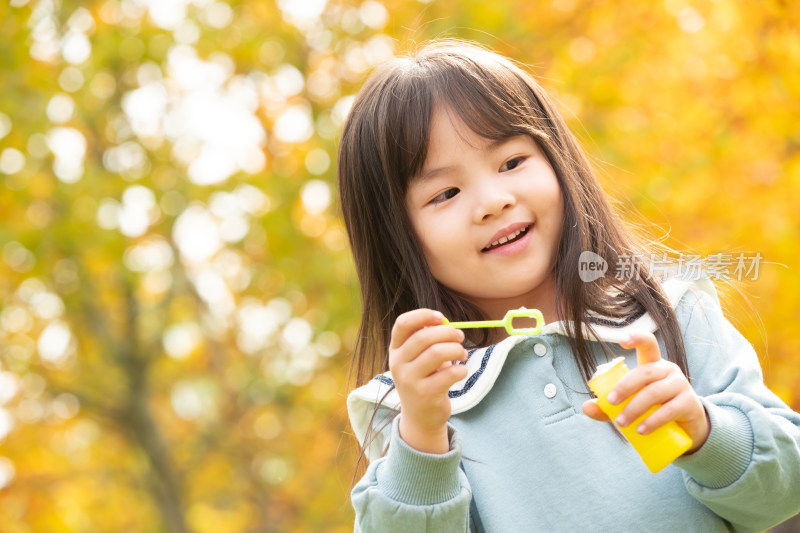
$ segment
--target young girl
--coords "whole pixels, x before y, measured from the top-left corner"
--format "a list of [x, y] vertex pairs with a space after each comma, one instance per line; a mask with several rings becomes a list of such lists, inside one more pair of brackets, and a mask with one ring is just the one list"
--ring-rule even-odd
[[[583, 153], [541, 86], [509, 60], [473, 45], [452, 42], [427, 45], [414, 56], [394, 59], [373, 74], [357, 98], [342, 132], [339, 166], [340, 198], [363, 294], [363, 317], [353, 364], [359, 387], [348, 398], [349, 416], [370, 467], [352, 492], [357, 532], [504, 532], [557, 530], [626, 531], [760, 531], [800, 512], [800, 417], [764, 386], [755, 350], [723, 316], [712, 283], [706, 279], [657, 278], [639, 258], [646, 251], [614, 214]], [[653, 475], [598, 408], [585, 384], [598, 364], [624, 356], [632, 370], [617, 386], [609, 400], [616, 404], [638, 392], [616, 421], [624, 427], [658, 403], [662, 406], [636, 426], [644, 434], [674, 419], [692, 437], [693, 448], [659, 473]], [[498, 319], [519, 306], [541, 309], [547, 324], [539, 336], [506, 336], [501, 328], [465, 333], [442, 320]], [[607, 263], [605, 275], [585, 282], [579, 267], [588, 251]]]

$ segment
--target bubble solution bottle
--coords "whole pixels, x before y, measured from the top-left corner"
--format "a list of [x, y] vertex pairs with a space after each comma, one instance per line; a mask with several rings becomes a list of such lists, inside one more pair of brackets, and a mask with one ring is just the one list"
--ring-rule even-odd
[[692, 447], [692, 440], [684, 430], [674, 421], [670, 421], [647, 435], [642, 435], [636, 432], [636, 427], [661, 405], [655, 405], [637, 419], [624, 427], [618, 426], [615, 421], [617, 416], [635, 395], [631, 396], [617, 405], [613, 405], [608, 402], [607, 397], [622, 377], [629, 372], [623, 357], [618, 357], [607, 363], [599, 365], [593, 377], [589, 380], [588, 385], [597, 397], [598, 405], [641, 456], [645, 464], [651, 472], [657, 473]]

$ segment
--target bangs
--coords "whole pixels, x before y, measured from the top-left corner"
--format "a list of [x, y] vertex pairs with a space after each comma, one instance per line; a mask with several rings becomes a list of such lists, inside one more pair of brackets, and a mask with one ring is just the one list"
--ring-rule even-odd
[[395, 69], [387, 81], [392, 87], [386, 92], [388, 108], [389, 130], [395, 132], [395, 138], [388, 139], [394, 146], [385, 146], [388, 153], [395, 151], [403, 189], [421, 172], [426, 158], [433, 113], [435, 109], [448, 109], [478, 136], [494, 141], [527, 134], [540, 145], [549, 138], [545, 132], [546, 114], [536, 95], [538, 87], [533, 79], [511, 63], [478, 49], [453, 47], [451, 54], [440, 48], [426, 51], [412, 59], [402, 59], [403, 65]]

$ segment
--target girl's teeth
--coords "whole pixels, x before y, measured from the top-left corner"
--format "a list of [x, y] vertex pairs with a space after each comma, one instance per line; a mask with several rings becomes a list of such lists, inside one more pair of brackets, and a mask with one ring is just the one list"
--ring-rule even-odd
[[509, 236], [503, 237], [497, 241], [493, 242], [490, 246], [495, 247], [493, 246], [498, 246], [507, 242], [515, 238], [521, 234], [524, 230], [523, 228], [523, 230], [519, 230]]

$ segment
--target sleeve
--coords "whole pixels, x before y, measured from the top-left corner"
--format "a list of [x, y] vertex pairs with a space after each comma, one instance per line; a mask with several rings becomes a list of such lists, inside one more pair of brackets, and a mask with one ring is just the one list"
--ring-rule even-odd
[[386, 532], [390, 533], [451, 532], [470, 532], [469, 515], [471, 492], [466, 476], [460, 467], [461, 455], [461, 440], [456, 430], [449, 425], [450, 452], [440, 455], [420, 452], [410, 447], [400, 438], [398, 428], [399, 416], [392, 422], [390, 443], [387, 455], [371, 463], [365, 475], [352, 490], [351, 498], [356, 514], [354, 532], [360, 533]]
[[711, 429], [708, 439], [696, 453], [679, 458], [674, 464], [683, 470], [686, 487], [690, 494], [732, 525], [736, 531], [761, 531], [781, 522], [800, 512], [800, 414], [795, 412], [765, 386], [758, 358], [752, 346], [725, 317], [719, 305], [707, 294], [689, 293], [687, 304], [678, 310], [678, 318], [682, 325], [692, 385], [701, 397], [710, 419]]

